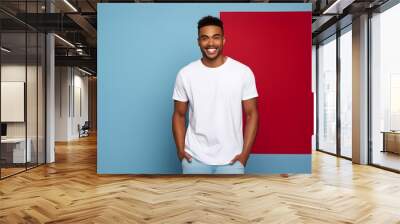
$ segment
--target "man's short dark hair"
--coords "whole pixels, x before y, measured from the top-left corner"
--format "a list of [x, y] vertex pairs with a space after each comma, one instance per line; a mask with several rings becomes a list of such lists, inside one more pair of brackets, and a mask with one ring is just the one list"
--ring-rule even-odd
[[219, 18], [215, 17], [209, 15], [202, 18], [198, 21], [198, 30], [199, 32], [201, 27], [212, 25], [220, 27], [222, 30], [223, 32], [223, 23]]

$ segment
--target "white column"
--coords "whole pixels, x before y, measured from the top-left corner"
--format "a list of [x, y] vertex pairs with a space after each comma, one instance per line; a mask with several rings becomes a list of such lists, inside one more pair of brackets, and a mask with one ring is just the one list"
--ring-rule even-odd
[[[46, 163], [51, 163], [55, 162], [55, 146], [54, 142], [55, 128], [55, 47], [54, 34], [50, 33], [46, 35], [46, 60], [47, 64], [46, 69]], [[51, 1], [47, 1], [46, 8], [47, 6], [47, 12], [54, 12], [54, 7]]]
[[46, 151], [46, 163], [51, 163], [55, 161], [55, 147], [54, 143], [55, 125], [55, 70], [54, 72], [55, 64], [55, 55], [54, 50], [55, 46], [54, 41], [54, 34], [47, 34], [46, 38], [47, 40], [46, 44], [47, 46], [47, 50], [46, 54], [47, 60], [47, 75], [46, 80], [47, 84], [46, 95], [47, 104], [46, 113], [47, 117], [46, 118], [46, 128], [47, 132], [46, 139], [47, 146]]
[[368, 164], [368, 15], [361, 15], [360, 17], [353, 19], [352, 30], [352, 41], [353, 51], [352, 60], [353, 64], [352, 69], [353, 69], [352, 86], [352, 93], [353, 97], [352, 104], [352, 159], [354, 163], [361, 164]]

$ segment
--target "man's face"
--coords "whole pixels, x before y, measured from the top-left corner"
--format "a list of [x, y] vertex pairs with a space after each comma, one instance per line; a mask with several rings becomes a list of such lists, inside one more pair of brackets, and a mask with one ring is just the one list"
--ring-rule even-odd
[[203, 57], [205, 57], [210, 60], [216, 59], [218, 56], [222, 54], [223, 48], [225, 41], [222, 30], [219, 26], [211, 25], [207, 26], [205, 26], [201, 28], [200, 28], [198, 36], [198, 44], [203, 55]]

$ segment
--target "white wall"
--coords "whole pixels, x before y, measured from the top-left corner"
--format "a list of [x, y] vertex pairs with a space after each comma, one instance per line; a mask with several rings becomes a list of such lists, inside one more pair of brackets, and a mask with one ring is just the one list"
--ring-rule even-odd
[[67, 141], [79, 138], [78, 128], [78, 124], [83, 125], [88, 119], [88, 77], [86, 76], [76, 68], [68, 67], [56, 67], [55, 100], [55, 120], [56, 125], [55, 129], [55, 141]]
[[68, 101], [70, 96], [68, 96], [70, 80], [69, 69], [66, 67], [56, 67], [55, 70], [55, 141], [68, 141], [68, 124], [69, 110], [68, 112], [69, 105]]
[[[28, 138], [30, 133], [35, 133], [36, 137], [36, 127], [37, 117], [36, 110], [37, 106], [36, 91], [36, 66], [28, 66], [15, 64], [1, 65], [1, 81], [5, 82], [10, 81], [26, 82], [25, 78], [27, 69], [28, 86], [27, 91], [27, 109], [28, 131]], [[25, 122], [7, 122], [7, 133], [8, 137], [25, 137]], [[41, 73], [41, 68], [39, 68], [39, 73]], [[6, 110], [8, 108], [2, 108], [2, 110]], [[43, 105], [39, 105], [40, 108]]]
[[88, 121], [88, 77], [86, 76], [81, 76], [82, 73], [79, 73], [79, 75], [75, 75], [74, 78], [75, 94], [74, 98], [75, 100], [74, 104], [75, 106], [74, 108], [75, 112], [72, 121], [72, 135], [76, 137], [79, 135], [77, 127], [79, 123], [81, 126], [86, 122], [84, 121]]
[[[18, 81], [25, 82], [26, 69], [25, 64], [23, 65], [14, 64], [11, 64], [7, 65], [2, 65], [1, 68], [1, 81]], [[7, 137], [25, 137], [25, 123], [23, 122], [10, 122], [12, 123], [7, 123]], [[32, 66], [28, 66], [28, 74], [31, 74], [30, 70], [32, 70]], [[6, 110], [6, 108], [1, 108], [1, 110]]]

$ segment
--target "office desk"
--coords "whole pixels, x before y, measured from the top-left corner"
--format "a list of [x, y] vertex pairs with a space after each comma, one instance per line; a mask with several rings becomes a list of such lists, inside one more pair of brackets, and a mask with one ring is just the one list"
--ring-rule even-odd
[[31, 148], [32, 142], [30, 138], [27, 138], [27, 143], [26, 152], [25, 149], [25, 138], [8, 138], [4, 139], [1, 139], [1, 146], [2, 144], [1, 153], [2, 159], [5, 159], [7, 163], [20, 163], [31, 162]]
[[383, 151], [381, 152], [390, 152], [400, 154], [400, 132], [385, 131], [387, 132], [382, 132], [383, 134]]

